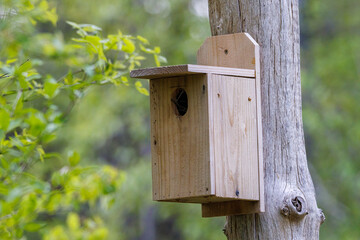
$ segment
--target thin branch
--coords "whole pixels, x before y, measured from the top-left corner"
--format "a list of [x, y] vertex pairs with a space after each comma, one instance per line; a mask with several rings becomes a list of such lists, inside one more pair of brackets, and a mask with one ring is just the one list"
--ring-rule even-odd
[[[57, 83], [65, 79], [65, 78], [68, 74], [68, 73], [64, 75], [55, 81], [57, 82]], [[85, 70], [81, 69], [77, 71], [76, 71], [73, 73], [71, 74], [75, 75], [81, 73], [85, 72], [83, 71]]]
[[29, 57], [26, 61], [21, 64], [20, 65], [19, 67], [23, 66], [26, 62], [30, 61], [30, 59]]
[[0, 96], [4, 97], [9, 96], [14, 94], [18, 94], [20, 92], [24, 92], [34, 90], [43, 89], [40, 87], [36, 87], [34, 88], [30, 88], [15, 90], [10, 91], [5, 93]]
[[11, 77], [6, 73], [5, 73], [1, 75], [0, 78], [0, 79], [5, 78]]
[[12, 214], [8, 214], [3, 216], [0, 218], [0, 221], [2, 221], [10, 218], [14, 215]]

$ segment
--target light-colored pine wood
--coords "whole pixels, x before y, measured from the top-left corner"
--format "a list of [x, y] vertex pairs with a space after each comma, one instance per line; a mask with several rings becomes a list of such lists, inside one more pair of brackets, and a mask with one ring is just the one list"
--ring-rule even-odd
[[265, 202], [264, 181], [263, 148], [263, 136], [262, 121], [261, 98], [261, 90], [260, 59], [260, 48], [259, 46], [253, 38], [247, 33], [245, 33], [248, 37], [253, 43], [255, 47], [255, 76], [256, 74], [255, 81], [256, 93], [257, 115], [257, 127], [258, 135], [257, 133], [258, 138], [257, 140], [258, 156], [258, 160], [259, 168], [258, 166], [259, 174], [258, 172], [259, 180], [259, 191], [260, 197], [259, 208], [260, 212], [265, 212]]
[[182, 75], [186, 75], [206, 73], [212, 73], [233, 76], [238, 76], [255, 78], [255, 69], [243, 69], [228, 67], [223, 67], [209, 66], [188, 64], [185, 65], [179, 65], [159, 67], [142, 69], [135, 70], [131, 71], [130, 76], [133, 78], [140, 78], [151, 79], [169, 77]]
[[255, 83], [253, 79], [235, 77], [212, 74], [209, 77], [209, 102], [211, 102], [211, 108], [209, 109], [210, 127], [210, 146], [214, 161], [215, 177], [215, 196], [222, 197], [252, 200], [259, 200], [258, 158], [257, 141], [256, 96]]
[[[230, 198], [224, 198], [213, 195], [207, 195], [209, 196], [190, 197], [186, 197], [179, 199], [175, 199], [157, 200], [159, 201], [168, 202], [172, 202], [191, 203], [199, 203], [203, 204], [212, 203], [233, 202], [235, 200], [238, 202], [243, 202], [243, 201], [238, 201], [238, 199]], [[248, 202], [249, 201], [245, 201], [244, 202]]]
[[230, 68], [251, 69], [256, 70], [256, 58], [255, 54], [256, 54], [255, 48], [259, 45], [246, 33], [238, 33], [236, 34], [231, 34], [227, 35], [215, 36], [207, 38], [199, 49], [197, 55], [197, 64]]
[[[235, 199], [252, 200], [259, 200], [259, 191], [258, 170], [256, 92], [254, 79], [220, 75], [216, 74], [198, 74], [150, 80], [151, 117], [153, 186], [153, 199], [161, 201], [189, 202], [202, 203], [231, 201]], [[177, 116], [171, 104], [171, 95], [178, 87], [186, 91], [188, 98], [188, 112], [183, 116]]]
[[[199, 75], [191, 75], [168, 78], [158, 79], [150, 81], [151, 130], [152, 140], [151, 144], [152, 150], [153, 190], [153, 200], [164, 200], [179, 199], [193, 197], [208, 196], [211, 194], [210, 173], [209, 140], [208, 100], [206, 88], [207, 88], [207, 78], [205, 74]], [[180, 117], [175, 114], [171, 100], [172, 93], [178, 88], [182, 88], [186, 91], [188, 98], [188, 110], [185, 115]]]
[[[207, 39], [198, 52], [198, 64], [216, 64], [220, 66], [194, 65], [190, 64], [137, 70], [131, 71], [131, 77], [144, 78], [150, 78], [152, 153], [153, 199], [159, 201], [203, 203], [203, 215], [207, 217], [234, 214], [263, 212], [262, 161], [261, 136], [261, 114], [258, 97], [260, 93], [259, 87], [258, 62], [259, 53], [258, 44], [246, 34], [236, 34], [232, 36], [227, 36]], [[185, 115], [179, 116], [172, 103], [173, 93], [179, 88], [185, 89], [188, 97], [188, 109]], [[215, 55], [210, 59], [208, 52]]]
[[[265, 206], [263, 164], [262, 130], [261, 111], [260, 74], [260, 55], [259, 46], [253, 38], [248, 33], [236, 33], [226, 35], [214, 36], [207, 39], [200, 48], [197, 54], [197, 64], [212, 65], [222, 67], [235, 67], [251, 69], [255, 70], [256, 117], [257, 133], [257, 139], [256, 146], [257, 144], [258, 167], [259, 201], [254, 204], [254, 208], [248, 212], [265, 212]], [[225, 216], [226, 212], [224, 212]]]

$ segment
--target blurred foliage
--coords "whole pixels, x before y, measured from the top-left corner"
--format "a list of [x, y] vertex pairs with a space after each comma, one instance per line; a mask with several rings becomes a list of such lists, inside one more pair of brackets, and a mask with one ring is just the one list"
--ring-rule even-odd
[[[55, 27], [58, 17], [55, 9], [45, 0], [2, 1], [0, 25], [1, 41], [0, 64], [0, 227], [0, 239], [37, 239], [41, 236], [45, 239], [108, 239], [109, 232], [97, 211], [108, 211], [115, 201], [115, 194], [124, 180], [124, 173], [110, 165], [92, 166], [88, 164], [80, 165], [80, 154], [75, 151], [69, 151], [66, 157], [58, 153], [59, 148], [52, 152], [49, 146], [56, 139], [58, 131], [67, 120], [70, 112], [76, 102], [83, 97], [89, 86], [119, 85], [131, 86], [139, 92], [148, 95], [147, 89], [143, 87], [140, 81], [130, 84], [127, 75], [135, 66], [139, 67], [144, 59], [144, 54], [152, 56], [156, 65], [165, 60], [160, 54], [160, 47], [150, 48], [148, 40], [140, 36], [135, 37], [119, 33], [102, 37], [101, 28], [94, 25], [68, 22], [76, 31], [77, 36], [69, 42], [62, 40], [60, 31], [56, 34], [39, 32], [37, 24], [50, 22]], [[51, 171], [36, 171], [41, 167], [53, 165], [55, 161], [62, 168]], [[66, 70], [58, 77], [59, 72], [47, 69], [51, 65], [61, 64]]]
[[302, 2], [302, 40], [303, 112], [308, 158], [317, 193], [318, 205], [323, 209], [327, 219], [321, 228], [320, 239], [360, 239], [360, 211], [358, 205], [360, 198], [360, 150], [359, 146], [360, 138], [360, 108], [358, 104], [360, 97], [360, 14], [360, 2], [352, 0], [337, 1], [333, 0], [329, 1], [307, 0]]
[[85, 4], [79, 0], [63, 0], [58, 2], [57, 8], [59, 9], [59, 26], [66, 28], [64, 20], [71, 19], [76, 22], [87, 22], [102, 26], [105, 32], [114, 32], [120, 25], [122, 30], [134, 35], [140, 34], [147, 37], [150, 42], [156, 43], [162, 50], [162, 54], [167, 57], [169, 65], [183, 63], [196, 62], [196, 51], [206, 37], [210, 36], [210, 30], [207, 15], [207, 0], [126, 0], [116, 1], [112, 0], [92, 1]]
[[[225, 222], [225, 218], [201, 219], [201, 206], [196, 204], [160, 203], [151, 201], [151, 180], [149, 116], [149, 107], [148, 98], [142, 95], [135, 95], [134, 90], [126, 87], [118, 88], [91, 88], [84, 100], [77, 107], [62, 133], [61, 145], [65, 147], [76, 147], [81, 155], [100, 163], [108, 163], [125, 170], [127, 174], [126, 179], [117, 196], [114, 213], [105, 215], [110, 229], [110, 239], [210, 239], [225, 239], [222, 229]], [[91, 4], [84, 6], [81, 1], [63, 1], [58, 3], [58, 9], [63, 15], [59, 19], [61, 27], [62, 18], [71, 19], [77, 22], [88, 22], [103, 26], [104, 31], [112, 31], [118, 26], [134, 35], [140, 34], [145, 36], [152, 42], [156, 42], [162, 49], [162, 54], [166, 55], [169, 64], [196, 63], [196, 51], [210, 32], [207, 16], [206, 1], [199, 5], [199, 1], [132, 1], [128, 0], [120, 1], [103, 0], [101, 5]], [[77, 11], [75, 6], [82, 7], [84, 11]], [[145, 65], [150, 66], [154, 64], [145, 61]]]

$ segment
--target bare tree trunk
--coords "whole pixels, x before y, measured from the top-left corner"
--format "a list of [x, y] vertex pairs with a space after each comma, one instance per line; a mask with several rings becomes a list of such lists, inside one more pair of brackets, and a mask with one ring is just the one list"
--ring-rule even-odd
[[265, 176], [265, 190], [266, 212], [261, 214], [256, 214], [227, 217], [227, 222], [224, 231], [229, 239], [319, 239], [319, 226], [325, 219], [324, 214], [317, 206], [313, 184], [307, 165], [302, 118], [300, 68], [300, 42], [298, 0], [265, 0], [261, 1], [245, 0], [209, 0], [210, 20], [212, 35], [218, 35], [239, 32], [247, 32], [260, 44], [261, 64], [261, 85], [263, 136]]

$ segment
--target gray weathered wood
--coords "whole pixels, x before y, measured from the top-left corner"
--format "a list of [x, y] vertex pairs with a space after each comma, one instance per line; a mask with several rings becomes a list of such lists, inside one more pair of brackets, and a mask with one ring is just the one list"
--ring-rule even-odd
[[302, 118], [300, 70], [299, 17], [297, 0], [254, 1], [250, 0], [209, 0], [209, 10], [212, 35], [218, 35], [239, 32], [248, 32], [259, 44], [261, 48], [261, 87], [265, 181], [265, 191], [266, 213], [228, 217], [224, 232], [229, 239], [319, 239], [319, 226], [325, 219], [321, 209], [318, 209], [315, 197], [315, 192], [307, 164]]

